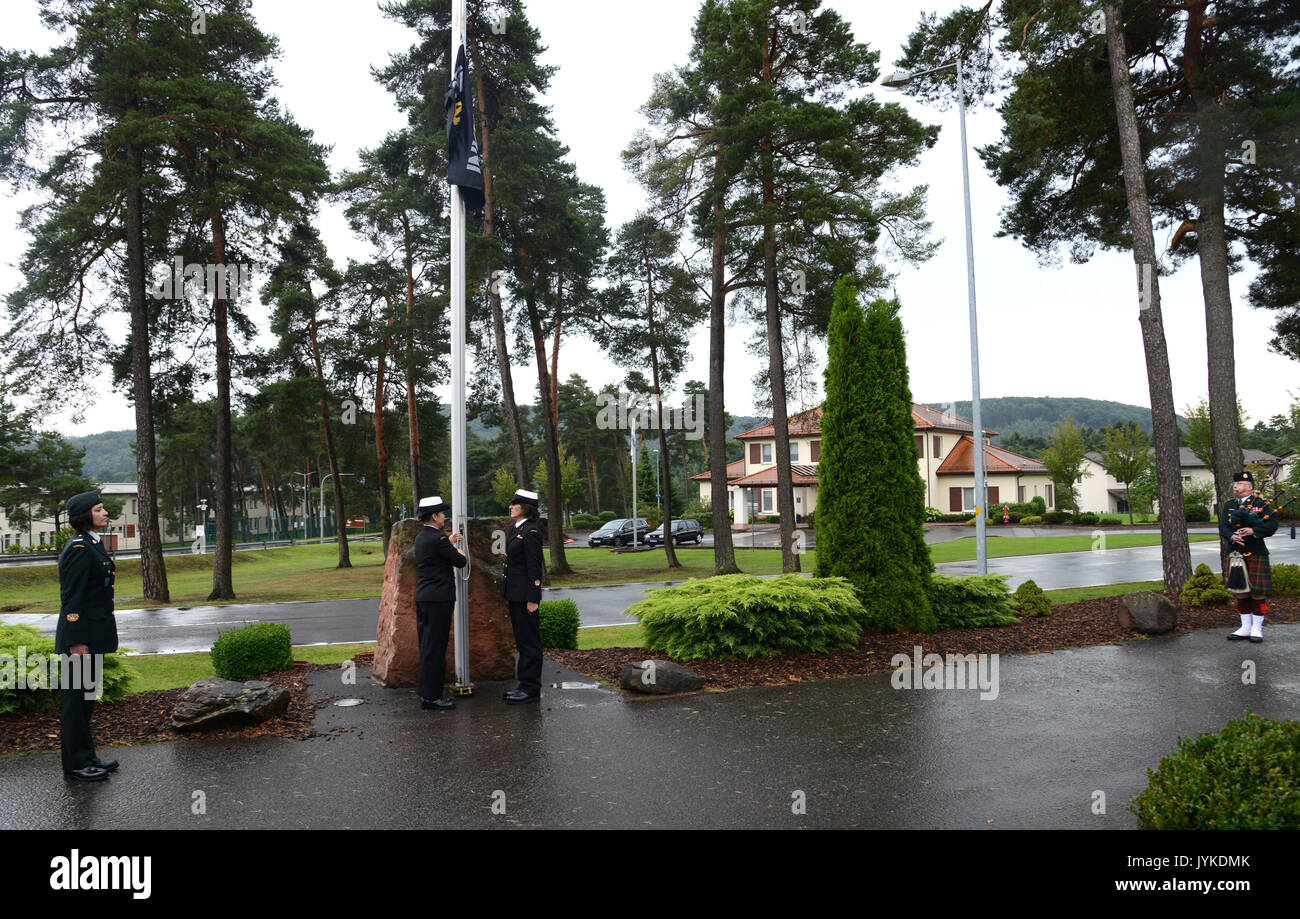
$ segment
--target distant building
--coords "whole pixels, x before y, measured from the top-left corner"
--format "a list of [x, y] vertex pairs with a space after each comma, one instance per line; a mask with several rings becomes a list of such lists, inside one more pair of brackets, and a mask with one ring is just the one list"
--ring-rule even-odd
[[[1081, 510], [1100, 513], [1125, 514], [1129, 511], [1125, 498], [1125, 486], [1106, 472], [1101, 463], [1102, 457], [1098, 451], [1086, 452], [1081, 470], [1090, 473], [1076, 480], [1075, 486]], [[1180, 473], [1184, 488], [1207, 485], [1213, 489], [1214, 481], [1213, 471], [1187, 447], [1179, 447]], [[1256, 449], [1242, 449], [1244, 464], [1270, 465], [1277, 459], [1273, 455]]]
[[[945, 513], [973, 513], [975, 501], [973, 424], [967, 421], [914, 402], [912, 407], [919, 474], [925, 486], [925, 504]], [[770, 423], [735, 436], [745, 446], [742, 458], [727, 465], [727, 485], [730, 505], [736, 524], [778, 513], [774, 428]], [[1028, 502], [1035, 496], [1043, 497], [1049, 509], [1055, 506], [1052, 482], [1041, 462], [989, 444], [986, 439], [998, 433], [985, 428], [981, 442], [984, 453], [989, 506], [1012, 501]], [[800, 522], [816, 510], [821, 443], [821, 406], [792, 416], [788, 419], [795, 513]], [[701, 503], [711, 502], [710, 474], [705, 472], [691, 478], [699, 483]]]

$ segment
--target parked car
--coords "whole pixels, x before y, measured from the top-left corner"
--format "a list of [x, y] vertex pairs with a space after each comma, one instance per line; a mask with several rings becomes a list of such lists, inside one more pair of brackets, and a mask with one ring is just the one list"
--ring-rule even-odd
[[609, 521], [588, 537], [588, 547], [604, 545], [616, 546], [623, 545], [631, 545], [635, 531], [637, 543], [644, 543], [646, 534], [648, 530], [648, 521], [644, 518], [636, 518], [635, 525], [631, 518], [622, 518]]
[[[688, 542], [699, 544], [702, 539], [704, 531], [699, 522], [693, 519], [678, 519], [672, 521], [673, 536], [675, 544], [680, 544]], [[658, 545], [664, 542], [664, 527], [662, 523], [658, 528], [648, 533], [646, 537], [646, 545]]]

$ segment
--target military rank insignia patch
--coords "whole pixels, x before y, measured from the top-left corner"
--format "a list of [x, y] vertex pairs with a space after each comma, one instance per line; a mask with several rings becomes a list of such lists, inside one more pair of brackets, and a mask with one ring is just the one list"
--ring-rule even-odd
[[68, 622], [75, 622], [79, 621], [79, 614], [75, 613], [69, 613], [66, 617]]
[[540, 585], [540, 580], [535, 580], [534, 584], [538, 586]]

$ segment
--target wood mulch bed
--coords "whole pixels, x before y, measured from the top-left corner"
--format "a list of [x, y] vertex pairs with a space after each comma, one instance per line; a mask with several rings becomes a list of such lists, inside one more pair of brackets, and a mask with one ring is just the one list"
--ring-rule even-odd
[[[723, 690], [747, 686], [774, 686], [820, 679], [892, 671], [892, 656], [901, 653], [911, 658], [914, 646], [920, 645], [926, 654], [1020, 654], [1113, 643], [1144, 638], [1117, 624], [1118, 597], [1107, 597], [1054, 606], [1050, 617], [1022, 619], [1018, 625], [994, 628], [940, 630], [936, 632], [873, 633], [865, 635], [856, 648], [818, 653], [787, 654], [747, 661], [679, 660], [675, 661], [703, 676], [706, 689]], [[643, 648], [614, 648], [590, 650], [546, 650], [547, 655], [570, 669], [618, 686], [625, 665], [652, 657], [663, 658]], [[1165, 593], [1178, 607], [1177, 631], [1216, 629], [1226, 632], [1239, 628], [1240, 620], [1232, 604], [1200, 607], [1182, 605], [1174, 593]], [[1300, 596], [1270, 596], [1265, 631], [1267, 641], [1268, 624], [1300, 622]]]
[[[313, 671], [339, 669], [337, 664], [325, 665], [297, 662], [292, 669], [249, 677], [289, 689], [292, 698], [285, 714], [262, 724], [238, 728], [220, 728], [181, 733], [171, 727], [171, 716], [182, 689], [160, 690], [132, 694], [117, 702], [96, 704], [92, 713], [91, 726], [96, 748], [196, 738], [251, 737], [272, 736], [300, 739], [314, 736], [313, 722], [316, 710], [328, 705], [331, 697], [313, 700], [308, 693], [307, 675]], [[0, 755], [25, 752], [60, 749], [59, 709], [55, 706], [42, 712], [18, 711], [0, 715]]]

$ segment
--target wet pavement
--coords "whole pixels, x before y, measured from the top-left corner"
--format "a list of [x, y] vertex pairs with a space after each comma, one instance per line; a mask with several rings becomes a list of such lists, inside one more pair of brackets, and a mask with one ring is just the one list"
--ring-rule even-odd
[[[179, 741], [112, 750], [122, 769], [101, 786], [64, 783], [57, 752], [0, 757], [0, 828], [641, 828], [1132, 828], [1136, 823], [1125, 804], [1179, 737], [1217, 730], [1249, 708], [1271, 719], [1295, 719], [1300, 711], [1300, 625], [1267, 627], [1264, 645], [1226, 643], [1223, 632], [1196, 632], [1083, 649], [999, 658], [996, 698], [982, 701], [978, 689], [894, 689], [888, 674], [672, 697], [633, 698], [602, 688], [551, 688], [559, 680], [590, 682], [547, 661], [543, 704], [508, 708], [499, 699], [502, 684], [483, 684], [453, 712], [422, 712], [412, 691], [382, 689], [361, 669], [355, 685], [343, 685], [339, 670], [311, 674], [312, 695], [361, 698], [358, 707], [327, 707], [317, 714], [318, 737], [300, 741], [272, 738]], [[1242, 684], [1244, 659], [1257, 666], [1257, 684]], [[1093, 813], [1098, 791], [1105, 794], [1105, 814]]]

